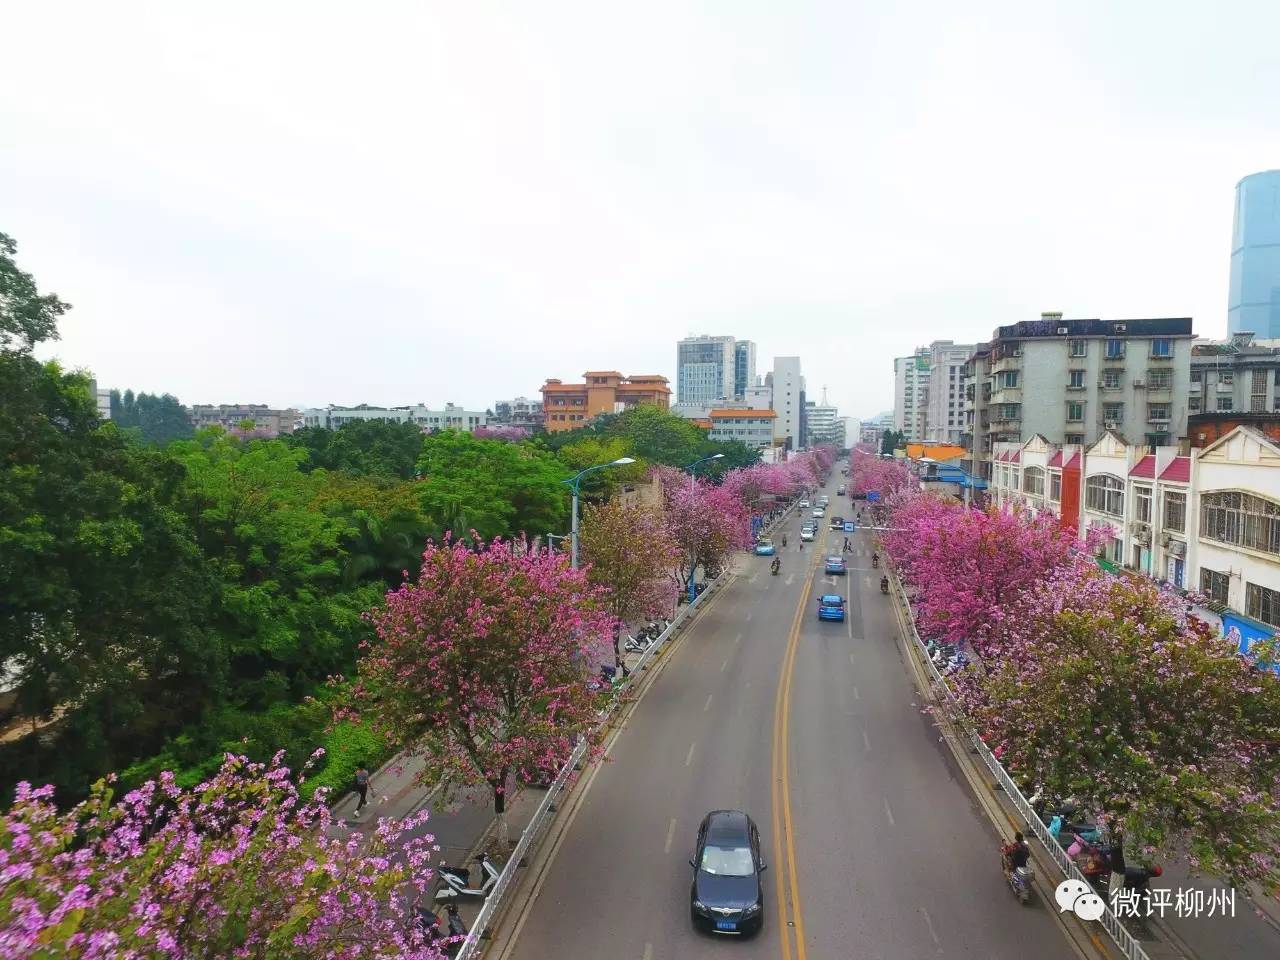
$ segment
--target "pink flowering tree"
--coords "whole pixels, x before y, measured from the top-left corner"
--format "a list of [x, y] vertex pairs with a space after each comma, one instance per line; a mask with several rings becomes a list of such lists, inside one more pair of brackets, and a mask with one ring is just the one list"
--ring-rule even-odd
[[[1185, 601], [1164, 595], [1146, 578], [1110, 576], [1082, 558], [1026, 592], [1006, 612], [993, 636], [985, 671], [966, 676], [968, 711], [988, 742], [1003, 747], [1003, 762], [1044, 786], [1051, 795], [1070, 797], [1124, 825], [1126, 842], [1149, 855], [1188, 853], [1193, 865], [1242, 885], [1253, 882], [1275, 889], [1280, 874], [1280, 679], [1239, 655], [1204, 622], [1186, 612]], [[1275, 656], [1273, 643], [1258, 655]]]
[[686, 589], [699, 564], [705, 569], [719, 569], [733, 551], [746, 548], [751, 542], [750, 513], [735, 490], [701, 480], [691, 481], [687, 473], [659, 467], [656, 471], [663, 493], [667, 528], [681, 552], [682, 562], [677, 574]]
[[114, 803], [111, 788], [100, 782], [87, 801], [60, 813], [51, 788], [18, 784], [14, 805], [0, 819], [0, 849], [4, 881], [0, 888], [0, 957], [76, 957], [90, 960], [129, 957], [211, 960], [230, 957], [285, 957], [309, 960], [436, 960], [444, 955], [427, 941], [413, 911], [429, 885], [431, 835], [409, 836], [426, 821], [425, 812], [403, 821], [382, 819], [370, 836], [329, 837], [330, 813], [322, 795], [304, 802], [279, 756], [267, 765], [229, 755], [215, 777], [187, 791], [177, 787], [170, 773], [148, 782]]
[[884, 500], [903, 490], [917, 487], [916, 480], [905, 466], [895, 461], [862, 455], [852, 455], [849, 480], [850, 494], [861, 496], [871, 492], [878, 492]]
[[[671, 574], [681, 558], [680, 546], [673, 539], [661, 515], [652, 508], [625, 503], [616, 498], [601, 505], [587, 505], [581, 525], [580, 551], [589, 582], [605, 589], [604, 606], [619, 625], [639, 618], [656, 616], [670, 611], [675, 602], [677, 585]], [[619, 632], [615, 627], [613, 634], [614, 663], [620, 663]]]
[[485, 785], [492, 791], [501, 844], [506, 845], [505, 791], [511, 774], [555, 771], [569, 755], [574, 737], [591, 730], [598, 709], [590, 683], [607, 647], [612, 621], [604, 588], [590, 584], [584, 571], [571, 570], [563, 553], [530, 549], [526, 543], [497, 540], [473, 547], [448, 539], [425, 550], [419, 579], [387, 594], [384, 605], [368, 614], [377, 636], [364, 645], [352, 702], [358, 711], [369, 716], [388, 742], [424, 759], [421, 782], [454, 788]]
[[523, 428], [507, 425], [480, 426], [472, 432], [477, 439], [501, 440], [511, 442], [518, 442], [529, 438], [529, 432]]
[[1078, 543], [1047, 513], [1034, 518], [1028, 514], [996, 510], [966, 510], [957, 503], [920, 493], [894, 498], [891, 529], [881, 537], [890, 558], [915, 595], [919, 628], [924, 635], [954, 642], [969, 641], [982, 653], [991, 630], [1000, 625], [1008, 605], [1069, 562]]

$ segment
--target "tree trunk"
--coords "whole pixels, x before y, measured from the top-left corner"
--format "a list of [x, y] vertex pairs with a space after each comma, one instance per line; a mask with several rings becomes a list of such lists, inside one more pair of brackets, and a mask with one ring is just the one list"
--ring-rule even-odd
[[499, 779], [490, 781], [494, 796], [494, 807], [497, 826], [497, 842], [500, 849], [504, 853], [509, 850], [509, 831], [505, 807], [507, 772], [504, 768]]

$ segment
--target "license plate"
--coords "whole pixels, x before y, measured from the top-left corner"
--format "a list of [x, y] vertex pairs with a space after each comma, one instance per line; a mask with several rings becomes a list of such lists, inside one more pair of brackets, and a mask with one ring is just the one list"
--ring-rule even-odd
[[738, 922], [730, 920], [718, 920], [716, 923], [716, 930], [731, 931], [736, 930]]

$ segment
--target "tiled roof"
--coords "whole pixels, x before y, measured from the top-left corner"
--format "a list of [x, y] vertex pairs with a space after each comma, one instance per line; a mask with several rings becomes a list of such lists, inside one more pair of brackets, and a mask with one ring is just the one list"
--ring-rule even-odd
[[1190, 458], [1185, 456], [1178, 456], [1173, 459], [1160, 475], [1162, 481], [1189, 483], [1190, 479]]
[[1080, 465], [1081, 457], [1081, 453], [1077, 449], [1063, 465], [1064, 468], [1068, 468]]
[[1063, 452], [1059, 449], [1048, 462], [1048, 467], [1053, 468], [1060, 468], [1063, 463]]
[[1017, 450], [1011, 452], [1010, 456], [1008, 458], [1009, 462], [1014, 463], [1020, 463], [1020, 459], [1021, 451]]
[[1154, 455], [1149, 454], [1142, 457], [1131, 469], [1129, 473], [1131, 477], [1154, 479], [1155, 475], [1155, 459]]

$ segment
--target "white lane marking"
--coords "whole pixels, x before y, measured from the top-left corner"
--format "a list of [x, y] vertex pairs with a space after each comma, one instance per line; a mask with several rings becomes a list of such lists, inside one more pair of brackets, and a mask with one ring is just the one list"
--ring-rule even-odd
[[685, 764], [686, 767], [690, 766], [693, 758], [696, 745], [696, 741], [691, 744], [688, 752]]
[[896, 826], [896, 822], [889, 805], [887, 798], [884, 798], [884, 807], [891, 826]]
[[752, 618], [753, 613], [749, 611], [749, 612], [746, 613], [745, 620], [749, 622]]
[[740, 642], [742, 638], [742, 634], [740, 633], [734, 636], [733, 644], [736, 644]]
[[670, 818], [669, 825], [664, 846], [664, 853], [670, 853], [673, 841], [675, 829], [677, 824], [676, 818]]
[[855, 657], [852, 651], [849, 655], [849, 657], [851, 664], [852, 665], [856, 666]]
[[865, 728], [862, 732], [862, 736], [864, 741], [864, 750], [869, 752], [870, 748], [869, 738]]
[[[848, 637], [851, 641], [853, 640], [851, 616], [847, 616], [845, 619]], [[846, 606], [847, 609], [852, 609], [847, 599]]]
[[924, 918], [931, 936], [935, 943], [935, 945], [940, 947], [940, 941], [935, 931], [930, 917], [927, 911], [922, 904], [919, 908]]
[[712, 694], [708, 694], [708, 696], [704, 705], [703, 712], [707, 712], [711, 706], [712, 700]]
[[860, 699], [860, 694], [857, 686], [852, 687], [853, 697], [856, 701]]
[[748, 579], [748, 583], [755, 583], [758, 578], [758, 574], [752, 574]]
[[791, 585], [794, 581], [795, 577], [794, 573], [788, 575], [785, 581], [786, 585]]
[[653, 949], [651, 943], [646, 942], [642, 960], [652, 960], [653, 954]]
[[722, 664], [721, 669], [720, 667], [720, 672], [724, 672], [726, 669], [731, 659], [727, 657]]

